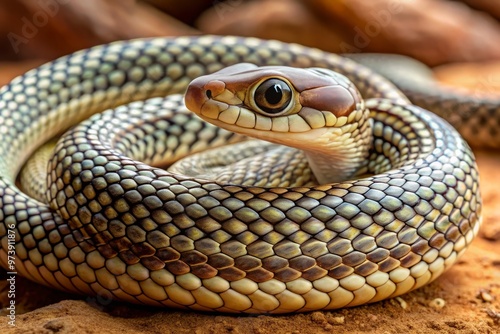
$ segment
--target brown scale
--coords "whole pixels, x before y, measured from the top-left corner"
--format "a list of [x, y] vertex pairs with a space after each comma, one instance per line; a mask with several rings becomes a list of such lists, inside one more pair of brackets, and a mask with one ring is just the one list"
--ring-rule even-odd
[[137, 243], [132, 245], [130, 249], [134, 253], [139, 257], [147, 257], [155, 254], [156, 250], [154, 247], [149, 244], [145, 242], [141, 242], [143, 243]]
[[366, 254], [356, 251], [354, 251], [342, 257], [342, 263], [348, 266], [353, 267], [354, 267], [362, 263], [366, 260]]
[[124, 262], [130, 265], [140, 262], [140, 258], [135, 255], [132, 251], [128, 250], [123, 250], [125, 251], [121, 251], [118, 255]]
[[191, 268], [191, 273], [195, 275], [201, 279], [208, 279], [214, 277], [218, 274], [218, 270], [211, 266], [207, 264], [202, 264], [198, 265], [193, 265]]
[[105, 232], [101, 232], [93, 236], [93, 240], [95, 245], [98, 246], [106, 245], [107, 244], [112, 240], [115, 238], [107, 231], [103, 231]]
[[342, 263], [342, 258], [336, 255], [332, 254], [325, 254], [316, 259], [317, 264], [321, 267], [327, 270], [331, 270], [331, 269], [336, 267]]
[[88, 239], [92, 238], [98, 233], [94, 226], [89, 224], [88, 225], [84, 225], [80, 230], [84, 239]]
[[155, 254], [161, 261], [165, 262], [169, 262], [178, 260], [181, 257], [180, 253], [170, 247], [165, 247], [167, 248], [158, 249]]
[[220, 253], [215, 253], [217, 254], [210, 255], [208, 258], [208, 264], [217, 269], [225, 269], [234, 266], [235, 261], [236, 260], [231, 257], [227, 255]]
[[248, 255], [244, 255], [244, 256], [239, 257], [234, 260], [234, 264], [237, 268], [242, 270], [245, 271], [249, 271], [253, 270], [262, 266], [262, 262], [260, 259], [253, 256]]
[[170, 238], [164, 233], [159, 230], [153, 230], [148, 232], [146, 238], [147, 242], [153, 246], [153, 247], [158, 249], [161, 248], [166, 247], [170, 245]]
[[274, 272], [274, 278], [275, 278], [280, 281], [285, 283], [288, 282], [295, 280], [301, 277], [302, 273], [301, 272], [291, 268], [284, 268]]
[[252, 255], [258, 258], [264, 258], [266, 257], [274, 254], [273, 247], [273, 245], [263, 241], [257, 241], [247, 246], [247, 250], [248, 254]]
[[462, 236], [457, 226], [451, 226], [446, 232], [445, 237], [448, 241], [455, 242]]
[[418, 263], [422, 260], [422, 256], [411, 252], [412, 253], [410, 253], [399, 259], [402, 267], [406, 268], [410, 268]]
[[400, 244], [390, 250], [390, 256], [396, 259], [399, 259], [406, 255], [410, 252], [411, 248], [409, 245], [404, 244]]
[[469, 222], [470, 221], [464, 220], [459, 224], [460, 233], [461, 231], [462, 235], [466, 235], [472, 228]]
[[429, 245], [434, 248], [438, 250], [440, 250], [448, 241], [443, 234], [439, 233], [431, 237], [429, 241]]
[[373, 251], [367, 254], [367, 260], [372, 262], [377, 263], [389, 257], [391, 255], [390, 254], [389, 250], [380, 248], [382, 249], [376, 249]]
[[288, 267], [289, 264], [287, 260], [275, 255], [262, 259], [262, 267], [270, 271], [275, 272], [281, 269]]
[[206, 216], [208, 217], [203, 217], [196, 220], [196, 226], [204, 232], [206, 233], [210, 233], [220, 229], [221, 224], [220, 224], [215, 220], [213, 218]]
[[219, 245], [220, 244], [215, 241], [207, 238], [202, 238], [204, 239], [196, 240], [194, 244], [196, 249], [202, 253], [206, 255], [209, 255], [214, 253], [218, 251]]
[[381, 271], [387, 273], [395, 269], [400, 266], [400, 261], [391, 257], [388, 257], [388, 258], [378, 263], [379, 269]]
[[405, 226], [398, 234], [398, 238], [400, 241], [402, 243], [410, 245], [417, 241], [420, 237], [419, 237], [415, 228], [409, 226]]
[[393, 233], [389, 231], [384, 231], [376, 237], [376, 242], [378, 246], [388, 249], [390, 249], [395, 246], [400, 242], [397, 238], [396, 234]]
[[174, 261], [172, 261], [165, 264], [165, 266], [169, 272], [170, 272], [174, 275], [181, 275], [186, 274], [190, 272], [190, 268], [187, 264], [182, 261], [178, 260]]
[[118, 253], [110, 244], [107, 244], [99, 246], [98, 245], [97, 249], [102, 256], [107, 259], [113, 258], [117, 256], [118, 254]]
[[286, 237], [281, 234], [275, 231], [271, 231], [262, 237], [263, 240], [269, 243], [274, 245], [283, 240]]
[[52, 251], [52, 247], [48, 240], [49, 239], [43, 239], [39, 241], [39, 245], [38, 246], [40, 253], [45, 254], [47, 254], [51, 252]]
[[258, 283], [266, 282], [274, 277], [273, 273], [261, 267], [246, 272], [246, 277], [251, 280]]
[[26, 248], [28, 249], [32, 249], [36, 248], [37, 244], [33, 235], [27, 235], [23, 237], [22, 241]]
[[327, 247], [330, 253], [331, 253], [342, 256], [351, 251], [352, 247], [351, 246], [351, 241], [347, 239], [335, 239], [328, 243]]
[[229, 281], [236, 281], [242, 279], [246, 277], [246, 273], [245, 272], [234, 267], [228, 267], [223, 269], [219, 269], [218, 274], [220, 277]]
[[317, 258], [327, 251], [326, 250], [325, 243], [318, 240], [311, 239], [306, 242], [300, 246], [301, 249], [303, 254], [314, 258]]
[[[249, 231], [244, 231], [236, 236], [236, 240], [237, 240], [243, 244], [248, 245], [258, 240], [259, 238], [259, 236]], [[213, 232], [216, 233], [218, 232]]]
[[289, 266], [294, 269], [299, 271], [304, 272], [310, 269], [316, 265], [316, 260], [310, 257], [302, 255], [300, 255], [289, 260]]
[[66, 235], [65, 236], [63, 242], [66, 248], [71, 249], [77, 246], [78, 244], [73, 235], [69, 234], [68, 234]]
[[237, 257], [246, 254], [247, 252], [245, 245], [235, 240], [230, 240], [220, 245], [221, 250], [222, 252], [230, 257], [236, 258]]
[[145, 239], [146, 233], [140, 226], [136, 225], [132, 225], [127, 227], [126, 232], [127, 230], [127, 236], [131, 241], [132, 243], [136, 243], [143, 242]]
[[92, 241], [90, 240], [86, 240], [79, 243], [80, 248], [85, 252], [88, 253], [95, 250], [96, 248], [92, 243]]
[[355, 268], [354, 271], [357, 274], [364, 277], [368, 276], [378, 270], [378, 265], [372, 262], [368, 261], [365, 262]]
[[181, 256], [181, 260], [185, 262], [186, 264], [195, 266], [196, 265], [204, 264], [208, 261], [208, 257], [205, 255], [195, 250], [184, 252], [183, 252]]
[[60, 242], [62, 240], [60, 232], [57, 230], [53, 230], [48, 233], [48, 239], [51, 244], [56, 244]]
[[141, 258], [141, 262], [144, 266], [145, 267], [152, 271], [163, 269], [165, 267], [166, 263], [154, 256], [147, 256], [149, 257], [145, 257]]
[[310, 281], [314, 281], [327, 275], [328, 271], [324, 269], [317, 266], [314, 266], [302, 272], [302, 278], [303, 278]]
[[297, 255], [301, 253], [298, 245], [290, 241], [286, 240], [284, 240], [278, 244], [273, 247], [275, 253], [280, 256], [284, 258], [289, 258], [294, 257], [296, 253]]
[[419, 255], [423, 255], [428, 252], [431, 248], [428, 241], [423, 239], [412, 244], [411, 249], [412, 252]]
[[336, 279], [341, 279], [350, 275], [354, 272], [354, 270], [351, 266], [347, 266], [347, 265], [342, 264], [328, 271], [328, 275], [333, 278]]
[[127, 250], [131, 249], [130, 248], [133, 244], [127, 237], [123, 237], [121, 238], [116, 238], [110, 241], [109, 244], [111, 247], [119, 252]]
[[170, 239], [171, 245], [172, 247], [180, 252], [187, 251], [192, 249], [193, 240], [183, 235], [178, 235]]

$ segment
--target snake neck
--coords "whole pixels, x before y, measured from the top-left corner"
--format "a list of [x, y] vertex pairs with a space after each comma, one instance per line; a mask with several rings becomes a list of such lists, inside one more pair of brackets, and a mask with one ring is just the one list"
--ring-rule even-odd
[[330, 129], [314, 139], [315, 144], [307, 146], [311, 149], [302, 147], [311, 169], [319, 184], [323, 184], [344, 181], [348, 180], [365, 172], [368, 161], [369, 152], [371, 147], [372, 137], [371, 121], [367, 118], [363, 117], [360, 121], [348, 124], [341, 128], [336, 128]]

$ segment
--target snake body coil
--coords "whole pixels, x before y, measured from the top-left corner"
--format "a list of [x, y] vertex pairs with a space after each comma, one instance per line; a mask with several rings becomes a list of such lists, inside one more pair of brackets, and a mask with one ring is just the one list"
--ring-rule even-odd
[[[477, 168], [470, 148], [450, 125], [429, 112], [409, 104], [404, 96], [386, 80], [349, 60], [334, 55], [296, 45], [253, 39], [207, 36], [187, 38], [166, 38], [120, 42], [85, 50], [57, 60], [25, 74], [0, 90], [0, 239], [0, 262], [10, 271], [12, 246], [15, 242], [15, 270], [34, 281], [62, 290], [90, 294], [102, 294], [132, 302], [211, 311], [259, 313], [308, 311], [358, 305], [397, 296], [432, 281], [456, 261], [476, 235], [480, 225], [481, 207]], [[350, 181], [314, 186], [286, 187], [264, 187], [237, 185], [169, 173], [136, 161], [154, 148], [163, 156], [179, 156], [236, 138], [183, 112], [173, 114], [166, 109], [183, 105], [178, 97], [137, 102], [105, 112], [72, 129], [58, 144], [58, 152], [51, 161], [49, 205], [24, 195], [14, 184], [23, 162], [43, 142], [94, 113], [129, 102], [183, 92], [192, 79], [241, 62], [300, 67], [324, 67], [344, 74], [357, 86], [371, 111], [373, 136], [366, 172], [377, 174]]]

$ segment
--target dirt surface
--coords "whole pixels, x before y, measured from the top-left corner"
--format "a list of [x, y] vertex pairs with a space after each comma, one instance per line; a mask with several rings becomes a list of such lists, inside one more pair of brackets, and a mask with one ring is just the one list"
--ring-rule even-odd
[[[476, 152], [480, 169], [484, 202], [484, 223], [479, 235], [459, 262], [434, 282], [427, 286], [397, 298], [369, 305], [347, 309], [301, 314], [274, 316], [263, 315], [257, 316], [209, 314], [159, 309], [108, 301], [104, 298], [87, 298], [69, 295], [38, 285], [17, 277], [17, 291], [18, 313], [16, 319], [16, 327], [10, 327], [4, 314], [0, 320], [0, 333], [117, 333], [121, 334], [136, 333], [285, 333], [414, 333], [500, 333], [500, 224], [498, 167], [500, 163], [500, 152]], [[6, 281], [4, 279], [0, 299], [5, 304], [7, 297]]]

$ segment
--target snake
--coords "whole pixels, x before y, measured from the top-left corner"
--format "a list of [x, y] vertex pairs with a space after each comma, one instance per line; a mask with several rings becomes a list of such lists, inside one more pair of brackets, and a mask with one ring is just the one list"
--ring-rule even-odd
[[[351, 59], [295, 44], [251, 38], [207, 36], [167, 37], [114, 42], [73, 53], [31, 70], [0, 89], [0, 263], [5, 269], [52, 288], [92, 296], [103, 296], [126, 302], [201, 311], [233, 313], [288, 313], [341, 308], [367, 304], [401, 295], [433, 281], [465, 252], [481, 226], [481, 202], [478, 171], [471, 148], [454, 127], [432, 112], [414, 105], [387, 79]], [[33, 192], [19, 188], [17, 177], [25, 161], [44, 143], [63, 134], [48, 162], [47, 185]], [[27, 172], [40, 177], [32, 167]]]

